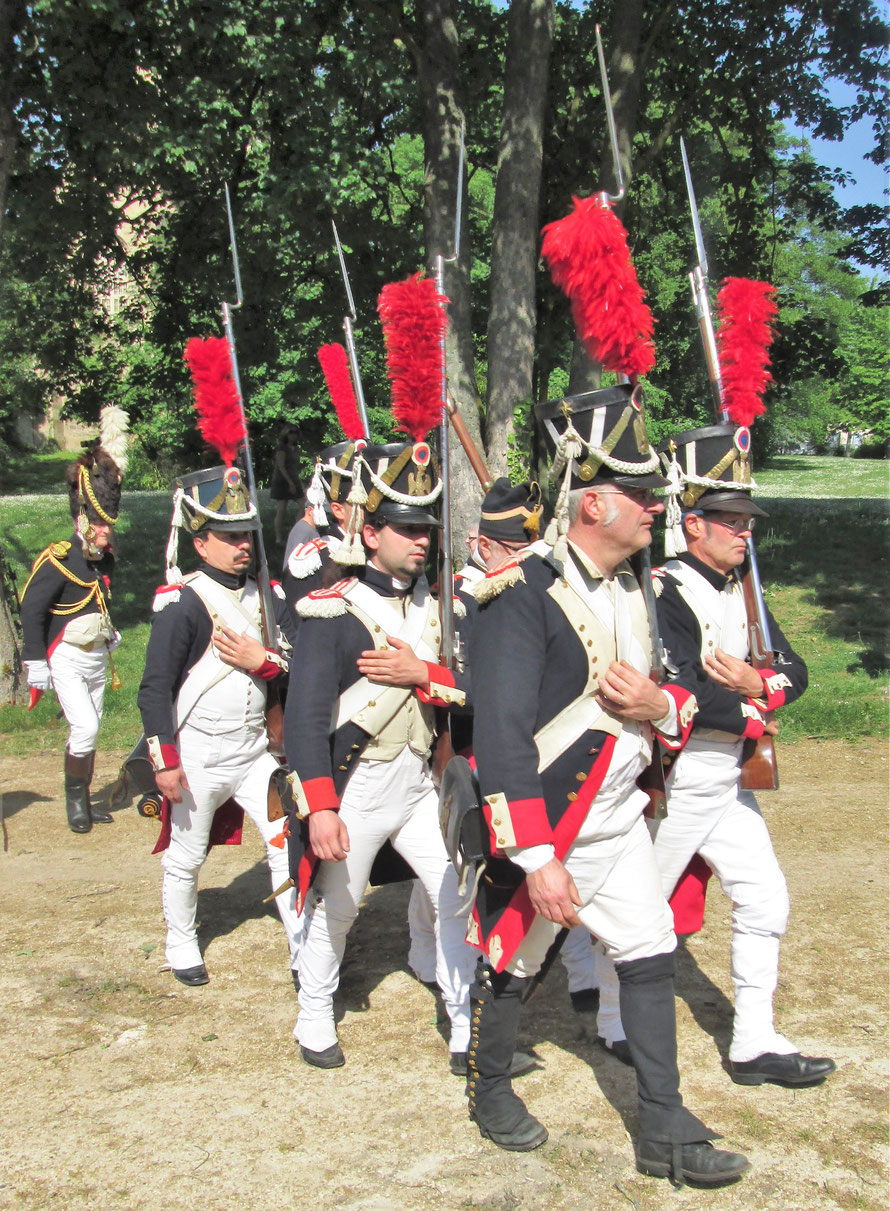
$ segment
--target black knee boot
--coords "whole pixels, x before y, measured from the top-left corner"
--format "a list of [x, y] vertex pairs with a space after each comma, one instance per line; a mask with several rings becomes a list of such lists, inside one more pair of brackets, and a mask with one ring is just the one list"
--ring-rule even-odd
[[66, 750], [65, 759], [65, 784], [66, 810], [69, 827], [76, 833], [85, 833], [91, 830], [92, 824], [89, 799], [89, 787], [93, 754], [82, 756], [75, 756]]
[[548, 1133], [539, 1121], [529, 1114], [520, 1098], [512, 1091], [510, 1074], [521, 1007], [521, 995], [526, 980], [506, 972], [496, 973], [484, 959], [480, 958], [471, 990], [471, 1038], [468, 1054], [467, 1092], [471, 1119], [476, 1122], [482, 1135], [506, 1150], [519, 1151], [532, 1150], [547, 1141]]
[[679, 1091], [673, 975], [674, 969], [673, 954], [669, 953], [616, 964], [620, 985], [621, 1015], [637, 1078], [639, 1130], [636, 1152], [638, 1170], [653, 1176], [672, 1176], [676, 1181], [693, 1180], [703, 1184], [717, 1185], [736, 1180], [750, 1167], [743, 1155], [714, 1149], [709, 1141], [719, 1137], [685, 1108]]
[[88, 788], [88, 805], [91, 821], [94, 823], [104, 823], [113, 822], [113, 816], [108, 812], [97, 809], [92, 803], [89, 793], [89, 786], [92, 780], [95, 762], [95, 750], [89, 756], [90, 763], [89, 767]]

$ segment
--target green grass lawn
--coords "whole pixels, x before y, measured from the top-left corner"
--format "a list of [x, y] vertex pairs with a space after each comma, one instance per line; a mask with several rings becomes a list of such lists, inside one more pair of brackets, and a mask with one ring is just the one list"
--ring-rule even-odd
[[[789, 742], [802, 737], [887, 735], [888, 727], [887, 675], [890, 664], [888, 549], [890, 526], [885, 462], [790, 456], [757, 477], [769, 516], [756, 532], [759, 561], [770, 607], [788, 638], [809, 664], [810, 689], [799, 701], [781, 712], [782, 739]], [[117, 537], [119, 560], [113, 588], [112, 616], [125, 639], [113, 658], [124, 686], [106, 695], [103, 742], [123, 749], [137, 742], [141, 728], [135, 697], [141, 677], [154, 591], [162, 581], [171, 504], [168, 493], [125, 493]], [[63, 495], [38, 495], [0, 498], [0, 524], [21, 591], [34, 556], [48, 543], [71, 534], [71, 523]], [[54, 695], [49, 692], [32, 713], [19, 708], [0, 708], [0, 754], [61, 747], [66, 732]], [[272, 546], [272, 506], [265, 491], [261, 495], [265, 540], [275, 574], [281, 554]], [[661, 558], [661, 539], [656, 535], [654, 557]], [[56, 456], [40, 456], [54, 463], [57, 476], [60, 469]], [[857, 475], [858, 493], [847, 491]], [[189, 567], [185, 550], [181, 567]]]
[[879, 498], [886, 499], [890, 493], [890, 462], [883, 460], [846, 458], [826, 456], [788, 455], [775, 457], [766, 468], [756, 470], [754, 478], [762, 495], [782, 498]]

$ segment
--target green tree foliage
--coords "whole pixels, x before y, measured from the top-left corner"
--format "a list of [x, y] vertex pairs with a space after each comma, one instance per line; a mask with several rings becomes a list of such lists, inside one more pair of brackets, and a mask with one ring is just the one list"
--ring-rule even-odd
[[[124, 0], [32, 0], [15, 45], [14, 113], [18, 136], [0, 259], [0, 432], [22, 411], [38, 411], [55, 392], [88, 420], [110, 399], [126, 406], [151, 462], [173, 448], [186, 464], [199, 457], [181, 351], [189, 335], [220, 331], [219, 302], [234, 295], [221, 183], [232, 191], [245, 298], [235, 322], [242, 379], [262, 466], [283, 417], [300, 423], [306, 452], [337, 437], [314, 350], [338, 337], [346, 304], [329, 225], [336, 218], [352, 277], [361, 365], [375, 437], [389, 436], [388, 399], [374, 302], [382, 285], [423, 265], [424, 160], [417, 83], [423, 0], [204, 0], [128, 6]], [[828, 261], [878, 267], [882, 255], [880, 214], [866, 206], [842, 214], [831, 194], [832, 174], [784, 142], [782, 122], [789, 118], [820, 137], [841, 138], [847, 124], [866, 113], [881, 122], [885, 29], [871, 0], [805, 0], [794, 5], [715, 0], [684, 7], [614, 1], [591, 8], [558, 3], [545, 127], [541, 224], [566, 212], [571, 195], [602, 187], [604, 120], [592, 38], [596, 18], [637, 48], [631, 74], [637, 93], [622, 128], [633, 178], [623, 216], [656, 317], [659, 361], [647, 399], [657, 427], [706, 420], [709, 406], [685, 277], [693, 258], [676, 137], [683, 132], [691, 152], [715, 279], [736, 272], [776, 280], [793, 333], [776, 352], [777, 378], [813, 412], [823, 407], [815, 384], [830, 380], [834, 398], [869, 400], [866, 423], [882, 390], [880, 309], [861, 319], [874, 284], [842, 268], [848, 319], [833, 316]], [[469, 203], [466, 255], [472, 256], [473, 326], [480, 394], [486, 394], [490, 250], [508, 14], [489, 0], [454, 0], [468, 141]], [[572, 335], [568, 307], [540, 273], [537, 360], [530, 396], [542, 396], [570, 366]], [[845, 112], [832, 105], [824, 83], [828, 72], [856, 85], [857, 102]], [[113, 279], [130, 285], [106, 307]]]

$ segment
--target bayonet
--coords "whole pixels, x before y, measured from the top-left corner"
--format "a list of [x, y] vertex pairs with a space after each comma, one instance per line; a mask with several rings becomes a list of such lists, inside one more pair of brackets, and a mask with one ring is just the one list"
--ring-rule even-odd
[[[258, 496], [252, 461], [246, 414], [241, 386], [232, 319], [232, 312], [242, 306], [243, 298], [236, 239], [229, 189], [226, 182], [224, 189], [230, 239], [236, 297], [236, 303], [222, 302], [222, 313], [224, 326], [245, 436], [243, 441], [242, 454], [249, 496], [259, 519], [260, 515]], [[263, 645], [277, 652], [279, 648], [274, 606], [261, 523], [259, 529], [254, 533], [256, 576], [261, 602]]]
[[685, 178], [694, 234], [698, 264], [688, 273], [696, 317], [699, 325], [712, 394], [719, 420], [723, 423], [727, 418], [722, 400], [723, 389], [717, 348], [711, 313], [708, 291], [708, 263], [689, 164], [684, 141], [681, 136], [680, 142]]
[[598, 61], [603, 95], [606, 112], [617, 192], [613, 194], [602, 191], [601, 196], [604, 205], [620, 201], [624, 196], [626, 189], [623, 174], [618, 144], [617, 130], [613, 110], [600, 27], [596, 25], [595, 30]]
[[335, 221], [332, 221], [333, 232], [348, 304], [349, 313], [342, 319], [347, 351], [359, 413], [365, 436], [370, 442], [370, 430], [360, 373], [354, 336], [353, 323], [357, 316], [344, 254]]

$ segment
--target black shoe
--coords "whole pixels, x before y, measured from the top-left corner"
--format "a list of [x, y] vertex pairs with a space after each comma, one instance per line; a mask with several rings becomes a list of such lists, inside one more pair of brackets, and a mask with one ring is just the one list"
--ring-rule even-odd
[[[516, 1050], [512, 1057], [510, 1071], [511, 1078], [524, 1074], [538, 1067], [536, 1057]], [[466, 1077], [468, 1072], [467, 1052], [450, 1052], [450, 1072], [457, 1076]]]
[[90, 802], [90, 817], [93, 823], [109, 823], [114, 821], [112, 813], [97, 809], [95, 805]]
[[821, 1082], [836, 1070], [836, 1064], [829, 1058], [806, 1057], [797, 1052], [788, 1054], [765, 1053], [751, 1061], [740, 1062], [730, 1061], [730, 1074], [733, 1081], [738, 1084], [756, 1086], [767, 1082], [790, 1087], [813, 1085]]
[[579, 1013], [588, 1013], [595, 1014], [598, 1010], [600, 997], [598, 988], [585, 988], [569, 994], [573, 1010]]
[[630, 1049], [626, 1039], [616, 1040], [611, 1043], [607, 1042], [602, 1036], [597, 1036], [596, 1042], [610, 1054], [620, 1062], [626, 1066], [633, 1067], [633, 1061]]
[[202, 962], [200, 965], [185, 969], [171, 969], [175, 979], [186, 986], [199, 986], [209, 983], [209, 976], [205, 966]]
[[64, 767], [65, 775], [66, 814], [71, 831], [81, 834], [89, 832], [92, 826], [89, 791], [94, 753], [75, 757], [66, 750]]
[[336, 1042], [322, 1051], [314, 1051], [301, 1045], [300, 1050], [302, 1059], [309, 1065], [323, 1069], [331, 1069], [345, 1065], [345, 1056], [338, 1042]]
[[510, 1151], [530, 1151], [544, 1144], [548, 1138], [548, 1131], [535, 1117], [528, 1113], [520, 1099], [516, 1098], [517, 1108], [522, 1113], [516, 1113], [515, 1121], [484, 1124], [480, 1119], [478, 1112], [471, 1111], [470, 1117], [477, 1125], [482, 1136], [488, 1139], [502, 1149]]
[[708, 1142], [676, 1144], [641, 1139], [636, 1146], [636, 1166], [639, 1172], [652, 1177], [671, 1177], [680, 1184], [687, 1181], [710, 1186], [722, 1185], [736, 1181], [752, 1167], [745, 1156], [739, 1153], [717, 1150]]

